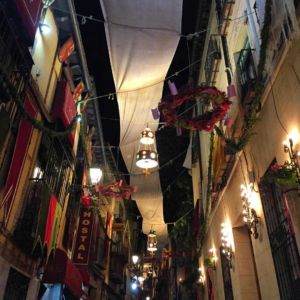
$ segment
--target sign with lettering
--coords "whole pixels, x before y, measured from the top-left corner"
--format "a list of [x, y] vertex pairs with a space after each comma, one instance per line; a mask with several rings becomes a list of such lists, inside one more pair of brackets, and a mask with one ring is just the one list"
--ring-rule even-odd
[[90, 244], [91, 244], [93, 228], [94, 224], [94, 211], [88, 208], [82, 207], [80, 213], [80, 218], [78, 228], [75, 245], [73, 255], [73, 262], [76, 264], [84, 265], [88, 265], [89, 261]]

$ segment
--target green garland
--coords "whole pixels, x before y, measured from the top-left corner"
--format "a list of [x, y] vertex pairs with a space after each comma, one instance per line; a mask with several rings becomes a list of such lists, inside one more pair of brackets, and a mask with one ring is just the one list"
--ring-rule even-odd
[[78, 118], [77, 114], [66, 128], [64, 131], [56, 131], [44, 125], [43, 122], [31, 117], [25, 109], [24, 106], [23, 100], [16, 90], [9, 82], [7, 78], [4, 74], [2, 70], [0, 68], [0, 83], [1, 81], [3, 86], [4, 84], [7, 96], [15, 102], [20, 113], [22, 117], [32, 124], [33, 127], [52, 137], [61, 137], [66, 136], [74, 130], [76, 126]]
[[233, 155], [241, 151], [247, 144], [254, 133], [252, 131], [253, 128], [258, 119], [256, 115], [261, 106], [261, 98], [265, 89], [265, 83], [266, 79], [265, 68], [267, 53], [267, 48], [270, 37], [271, 14], [272, 6], [272, 0], [266, 0], [265, 9], [264, 24], [261, 33], [261, 41], [260, 56], [257, 71], [258, 76], [256, 82], [254, 89], [254, 93], [255, 95], [249, 107], [249, 109], [245, 116], [245, 122], [243, 127], [243, 131], [241, 135], [238, 139], [234, 138], [226, 138], [222, 130], [215, 126], [216, 133], [225, 140], [226, 146], [228, 153]]
[[212, 170], [213, 160], [214, 140], [214, 133], [212, 132], [210, 136], [210, 150], [209, 154], [208, 171], [208, 180], [207, 184], [206, 201], [206, 207], [205, 211], [204, 220], [200, 233], [200, 244], [198, 249], [197, 250], [197, 259], [199, 258], [202, 252], [202, 248], [207, 234], [209, 222], [210, 221], [212, 198], [211, 199], [212, 185], [212, 181], [213, 177]]
[[[252, 131], [253, 127], [258, 120], [256, 115], [261, 105], [260, 100], [265, 88], [265, 70], [267, 47], [270, 33], [271, 15], [272, 4], [271, 0], [266, 0], [265, 10], [264, 25], [261, 34], [261, 47], [260, 58], [258, 66], [258, 75], [256, 84], [254, 89], [255, 95], [253, 100], [245, 117], [245, 122], [242, 133], [238, 140], [234, 138], [226, 138], [222, 129], [216, 126], [214, 127], [216, 134], [225, 140], [226, 144], [226, 150], [233, 155], [242, 150], [247, 144], [254, 133]], [[212, 170], [212, 158], [214, 146], [214, 134], [211, 132], [210, 141], [210, 148], [208, 168], [208, 177], [206, 199], [206, 207], [203, 225], [202, 225], [200, 233], [200, 242], [195, 256], [195, 260], [198, 260], [201, 255], [203, 246], [207, 235], [211, 212], [211, 203], [212, 181], [213, 177]]]

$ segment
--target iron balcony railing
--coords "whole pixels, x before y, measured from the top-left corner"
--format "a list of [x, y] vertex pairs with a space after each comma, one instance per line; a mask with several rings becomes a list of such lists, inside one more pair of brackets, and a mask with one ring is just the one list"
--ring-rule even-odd
[[[18, 26], [19, 26], [9, 14], [9, 8], [5, 6], [5, 1], [0, 4], [0, 62], [1, 62], [0, 66], [1, 74], [6, 77], [10, 85], [14, 87], [17, 93], [21, 95], [24, 90], [25, 84], [27, 82], [33, 63], [31, 56], [26, 46], [22, 42], [20, 36], [18, 36]], [[6, 88], [3, 81], [1, 79], [0, 92], [0, 102], [6, 102], [11, 99], [7, 98]]]
[[252, 52], [253, 51], [250, 47], [246, 47], [240, 51], [240, 54], [237, 62], [238, 68], [239, 79], [240, 87], [241, 100], [242, 104], [247, 104], [245, 103], [251, 102], [251, 92], [254, 90], [254, 86], [256, 82], [256, 76], [257, 78], [255, 64]]
[[13, 235], [16, 243], [25, 254], [29, 255], [33, 255], [33, 251], [34, 243], [36, 238], [36, 234], [38, 222], [40, 208], [43, 201], [43, 193], [42, 193], [44, 182], [41, 180], [29, 180], [27, 188], [27, 191], [23, 200], [23, 205], [20, 217], [19, 218]]
[[206, 59], [204, 67], [206, 84], [209, 85], [213, 84], [213, 74], [217, 71], [216, 66], [216, 62], [221, 59], [221, 54], [219, 42], [217, 36], [213, 35], [211, 35], [207, 51]]
[[226, 17], [226, 13], [229, 8], [229, 6], [235, 3], [235, 1], [229, 0], [216, 0], [216, 10], [218, 22], [219, 25], [222, 25], [224, 22]]

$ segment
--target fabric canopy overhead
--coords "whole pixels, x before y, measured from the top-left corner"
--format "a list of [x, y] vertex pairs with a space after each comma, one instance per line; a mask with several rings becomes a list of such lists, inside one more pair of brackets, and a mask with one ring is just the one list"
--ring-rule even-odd
[[[139, 140], [140, 134], [147, 124], [154, 132], [157, 128], [158, 122], [153, 120], [151, 109], [156, 107], [162, 96], [163, 82], [172, 60], [180, 38], [182, 13], [182, 0], [100, 0], [105, 21], [105, 28], [111, 64], [117, 95], [120, 117], [120, 145], [122, 154], [129, 172], [135, 174], [143, 172], [135, 166], [135, 155], [139, 147]], [[166, 239], [167, 235], [167, 229], [163, 219], [163, 210], [162, 195], [158, 170], [148, 176], [141, 175], [137, 176], [131, 176], [131, 185], [138, 186], [138, 191], [134, 196], [144, 221], [143, 226], [144, 233], [148, 233], [151, 227], [156, 231], [159, 240]]]

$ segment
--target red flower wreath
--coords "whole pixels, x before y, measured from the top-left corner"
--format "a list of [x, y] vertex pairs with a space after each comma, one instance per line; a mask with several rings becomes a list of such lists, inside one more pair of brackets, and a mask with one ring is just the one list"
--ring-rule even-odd
[[[195, 87], [190, 87], [180, 91], [177, 95], [171, 95], [167, 97], [159, 104], [159, 108], [164, 117], [166, 125], [173, 127], [177, 127], [195, 130], [204, 130], [210, 132], [214, 127], [216, 123], [224, 118], [231, 103], [228, 99], [225, 93], [220, 91], [214, 87], [202, 87], [199, 86]], [[195, 98], [206, 103], [211, 103], [213, 110], [208, 111], [201, 115], [193, 118], [189, 118], [184, 116], [178, 116], [176, 113], [176, 108], [183, 104], [184, 102], [189, 100], [193, 100]]]

